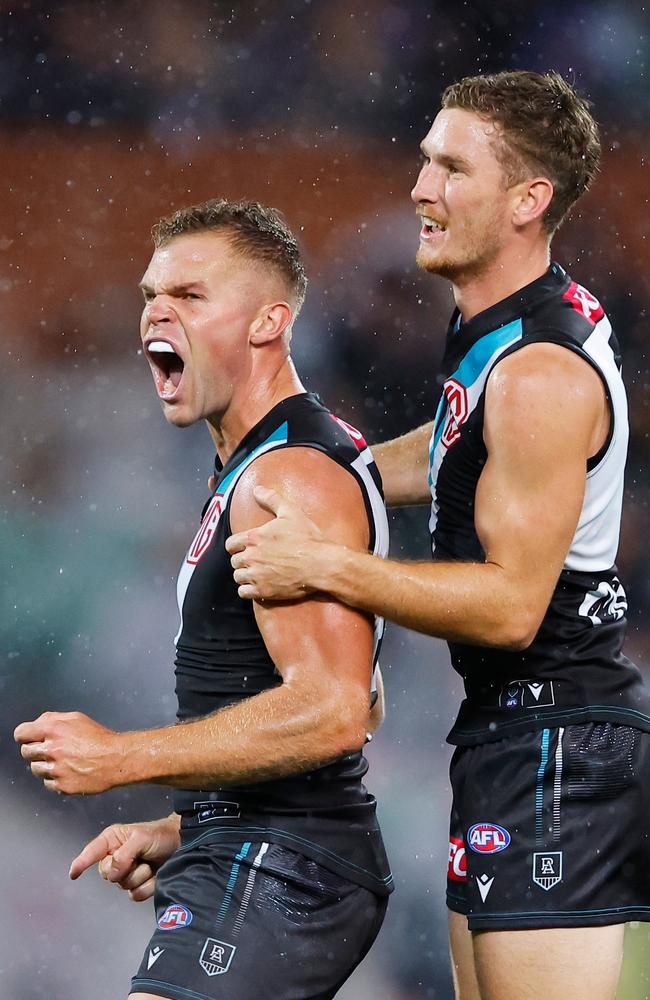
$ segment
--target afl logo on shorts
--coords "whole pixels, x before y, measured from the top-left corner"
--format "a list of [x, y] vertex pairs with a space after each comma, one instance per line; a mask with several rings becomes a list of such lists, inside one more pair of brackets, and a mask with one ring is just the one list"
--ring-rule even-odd
[[470, 847], [474, 852], [482, 854], [494, 854], [506, 849], [510, 843], [511, 839], [509, 832], [505, 829], [497, 825], [483, 822], [474, 825], [468, 830], [467, 841]]
[[166, 909], [157, 922], [158, 927], [163, 931], [178, 929], [188, 926], [191, 922], [193, 918], [191, 911], [186, 907], [180, 904], [171, 904]]

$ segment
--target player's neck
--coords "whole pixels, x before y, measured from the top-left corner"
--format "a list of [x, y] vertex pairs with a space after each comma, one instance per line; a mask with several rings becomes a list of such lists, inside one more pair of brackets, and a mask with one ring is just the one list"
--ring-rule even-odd
[[541, 242], [533, 247], [526, 247], [524, 252], [518, 247], [514, 250], [506, 250], [500, 254], [477, 275], [460, 276], [452, 284], [455, 301], [464, 322], [468, 322], [480, 313], [508, 297], [543, 275], [550, 265], [550, 244]]
[[260, 373], [255, 373], [235, 391], [225, 414], [215, 416], [207, 420], [208, 428], [221, 461], [225, 465], [245, 435], [275, 406], [284, 399], [306, 391], [297, 374], [291, 358], [287, 357], [278, 369]]

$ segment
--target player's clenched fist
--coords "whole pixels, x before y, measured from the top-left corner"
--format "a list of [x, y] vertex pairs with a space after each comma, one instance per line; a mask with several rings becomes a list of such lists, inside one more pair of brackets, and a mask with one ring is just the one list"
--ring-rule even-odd
[[34, 721], [22, 723], [15, 729], [14, 738], [21, 746], [21, 755], [29, 762], [32, 773], [43, 780], [44, 786], [49, 790], [74, 794], [90, 794], [102, 792], [118, 784], [124, 764], [120, 744], [120, 735], [78, 712], [67, 713], [45, 712]]
[[115, 883], [128, 892], [133, 901], [144, 901], [152, 896], [155, 888], [155, 874], [160, 867], [180, 845], [179, 823], [181, 818], [175, 813], [168, 817], [156, 821], [128, 824], [115, 824], [107, 828], [91, 841], [72, 862], [69, 873], [71, 879], [75, 879], [97, 862], [99, 872], [105, 880]]

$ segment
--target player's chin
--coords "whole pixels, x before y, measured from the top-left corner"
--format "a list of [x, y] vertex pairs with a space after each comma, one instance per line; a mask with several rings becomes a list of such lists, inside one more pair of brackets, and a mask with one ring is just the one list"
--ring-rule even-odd
[[440, 266], [444, 263], [440, 253], [427, 246], [420, 245], [416, 254], [416, 263], [419, 268], [430, 273], [439, 273]]
[[198, 418], [186, 407], [168, 402], [163, 400], [162, 405], [163, 413], [166, 420], [170, 425], [182, 428], [188, 427], [194, 424]]
[[416, 254], [416, 263], [419, 268], [429, 273], [438, 275], [446, 278], [453, 279], [458, 272], [457, 266], [448, 256], [444, 256], [429, 248], [420, 246]]

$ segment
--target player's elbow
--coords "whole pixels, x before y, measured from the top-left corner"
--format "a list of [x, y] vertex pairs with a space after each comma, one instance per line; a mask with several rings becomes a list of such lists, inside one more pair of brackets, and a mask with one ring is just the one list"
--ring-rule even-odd
[[513, 614], [496, 629], [492, 637], [492, 645], [514, 652], [520, 652], [528, 649], [536, 637], [540, 624], [540, 618], [527, 613]]
[[326, 738], [333, 755], [338, 757], [359, 751], [365, 744], [370, 723], [370, 706], [368, 693], [345, 689], [329, 700], [328, 709], [324, 714], [323, 727], [326, 732]]
[[333, 735], [337, 748], [337, 756], [344, 756], [348, 754], [357, 752], [362, 749], [366, 741], [369, 728], [369, 717], [367, 711], [363, 717], [358, 713], [352, 713], [346, 712], [344, 717], [340, 719]]
[[527, 632], [525, 633], [514, 633], [498, 645], [508, 651], [513, 652], [519, 652], [524, 651], [529, 648], [536, 634]]

